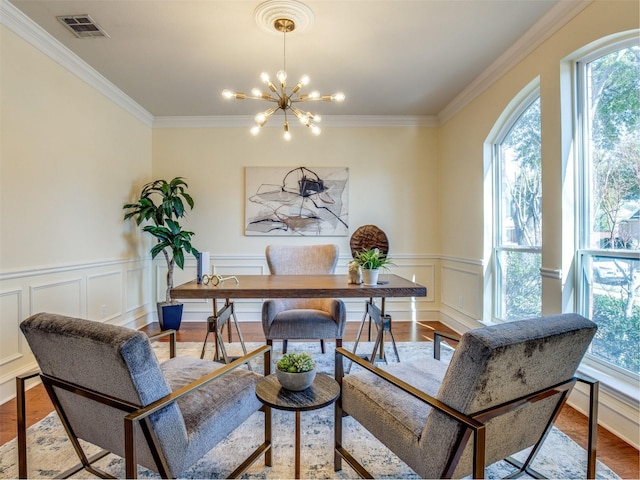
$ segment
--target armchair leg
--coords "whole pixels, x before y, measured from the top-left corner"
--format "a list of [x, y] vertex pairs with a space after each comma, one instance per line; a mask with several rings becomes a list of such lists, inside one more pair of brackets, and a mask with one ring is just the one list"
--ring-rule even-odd
[[282, 352], [284, 354], [286, 354], [288, 345], [288, 340], [284, 339], [283, 341]]
[[588, 420], [587, 471], [587, 479], [595, 479], [596, 470], [597, 431], [599, 392], [599, 381], [593, 378], [580, 374], [576, 375], [577, 380], [588, 385], [589, 387], [589, 413]]
[[[343, 415], [342, 404], [342, 397], [340, 396], [335, 403], [334, 408], [334, 471], [338, 471], [342, 470], [342, 456], [338, 453], [342, 448], [342, 419]], [[342, 389], [342, 381], [344, 374], [344, 361], [343, 356], [336, 352], [335, 357], [335, 365], [334, 374], [336, 380]], [[336, 339], [336, 349], [341, 347], [342, 339]]]
[[322, 354], [326, 353], [325, 350], [325, 341], [326, 340], [322, 339], [320, 341], [321, 348], [321, 352]]
[[26, 380], [38, 376], [39, 372], [33, 372], [29, 374], [16, 376], [16, 393], [17, 415], [17, 432], [18, 454], [18, 475], [20, 479], [24, 479], [28, 478], [26, 434], [26, 387], [25, 389]]

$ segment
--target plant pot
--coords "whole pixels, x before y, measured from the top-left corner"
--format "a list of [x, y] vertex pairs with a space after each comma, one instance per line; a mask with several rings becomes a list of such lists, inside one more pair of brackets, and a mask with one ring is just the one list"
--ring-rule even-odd
[[364, 285], [377, 285], [378, 281], [379, 271], [379, 269], [362, 269], [362, 276]]
[[309, 387], [314, 381], [316, 373], [315, 369], [307, 372], [291, 373], [282, 371], [276, 368], [276, 375], [278, 380], [284, 389], [292, 391], [302, 391]]
[[183, 308], [183, 304], [179, 303], [174, 304], [162, 303], [158, 303], [157, 306], [158, 319], [161, 330], [179, 330], [181, 323]]

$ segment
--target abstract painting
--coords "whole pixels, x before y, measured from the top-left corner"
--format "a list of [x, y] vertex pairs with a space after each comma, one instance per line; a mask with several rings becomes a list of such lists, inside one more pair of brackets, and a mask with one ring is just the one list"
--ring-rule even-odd
[[246, 188], [245, 235], [292, 236], [346, 236], [348, 232], [348, 167], [246, 167]]

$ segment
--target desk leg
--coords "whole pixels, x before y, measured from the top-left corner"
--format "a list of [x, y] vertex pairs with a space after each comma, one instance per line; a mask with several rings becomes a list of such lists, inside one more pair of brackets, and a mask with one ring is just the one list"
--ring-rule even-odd
[[[227, 305], [230, 305], [231, 309], [231, 313], [236, 330], [238, 337], [240, 343], [245, 356], [247, 354], [247, 350], [244, 341], [235, 312], [235, 308], [233, 302], [230, 302], [227, 298]], [[231, 336], [231, 330], [229, 327], [229, 344], [232, 341]]]
[[[203, 344], [201, 352], [200, 359], [203, 359], [205, 354], [209, 333], [215, 332], [217, 328], [217, 319], [215, 303], [215, 298], [214, 301], [214, 315], [207, 319], [207, 330]], [[217, 354], [217, 340], [216, 343], [216, 349], [214, 355], [214, 359]]]
[[[371, 299], [365, 303], [365, 309], [358, 331], [356, 336], [356, 340], [354, 346], [353, 353], [355, 354], [360, 340], [365, 323], [368, 316], [368, 304], [373, 303], [373, 299]], [[371, 320], [369, 316], [369, 328], [368, 341], [371, 341]]]
[[[213, 315], [207, 319], [207, 332], [204, 340], [200, 358], [204, 358], [209, 333], [213, 333], [214, 337], [214, 361], [220, 361], [222, 356], [223, 363], [229, 363], [229, 359], [224, 344], [224, 338], [222, 332], [226, 324], [228, 328], [229, 343], [231, 343], [231, 318], [234, 323], [243, 352], [246, 356], [247, 351], [235, 312], [234, 303], [226, 299], [223, 307], [218, 310], [215, 297], [213, 300]], [[249, 369], [251, 370], [250, 364], [247, 364]]]
[[[229, 299], [226, 299], [226, 306], [229, 306], [231, 310], [231, 314], [235, 327], [242, 350], [244, 355], [247, 355], [247, 349], [245, 345], [243, 337], [235, 312], [235, 307], [233, 302], [229, 302]], [[231, 324], [228, 325], [229, 331], [229, 344], [232, 340], [231, 335]], [[248, 370], [252, 371], [251, 363], [247, 362], [247, 366]]]
[[389, 332], [393, 348], [398, 362], [400, 362], [399, 354], [392, 330], [392, 320], [391, 316], [384, 313], [384, 297], [382, 300], [382, 309], [379, 309], [378, 307], [371, 303], [367, 305], [368, 313], [376, 325], [378, 331], [372, 354], [370, 361], [374, 365], [378, 348], [380, 348], [379, 359], [385, 360], [384, 345], [384, 336], [385, 332]]
[[[372, 323], [368, 308], [369, 308], [369, 304], [374, 304], [373, 298], [370, 298], [368, 302], [365, 303], [365, 309], [356, 337], [352, 353], [355, 355], [357, 350], [367, 317], [369, 318], [368, 335], [368, 341], [371, 342], [371, 337]], [[350, 362], [346, 370], [347, 375], [350, 371], [350, 369], [353, 362]]]
[[295, 414], [295, 479], [300, 479], [300, 455], [301, 457], [300, 450], [301, 445], [300, 434], [300, 411], [296, 409]]

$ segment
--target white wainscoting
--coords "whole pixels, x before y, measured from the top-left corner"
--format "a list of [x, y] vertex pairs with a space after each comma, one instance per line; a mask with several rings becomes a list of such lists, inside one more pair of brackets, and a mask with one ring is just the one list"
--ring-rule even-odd
[[15, 396], [15, 376], [36, 368], [35, 361], [19, 328], [20, 321], [33, 314], [44, 311], [137, 328], [153, 321], [149, 314], [152, 308], [150, 260], [142, 259], [130, 260], [118, 260], [35, 269], [0, 274], [0, 372], [0, 404]]
[[0, 321], [2, 321], [2, 335], [0, 335], [0, 367], [11, 363], [21, 359], [24, 355], [24, 339], [19, 333], [19, 323], [22, 317], [22, 291], [18, 289], [0, 292]]

